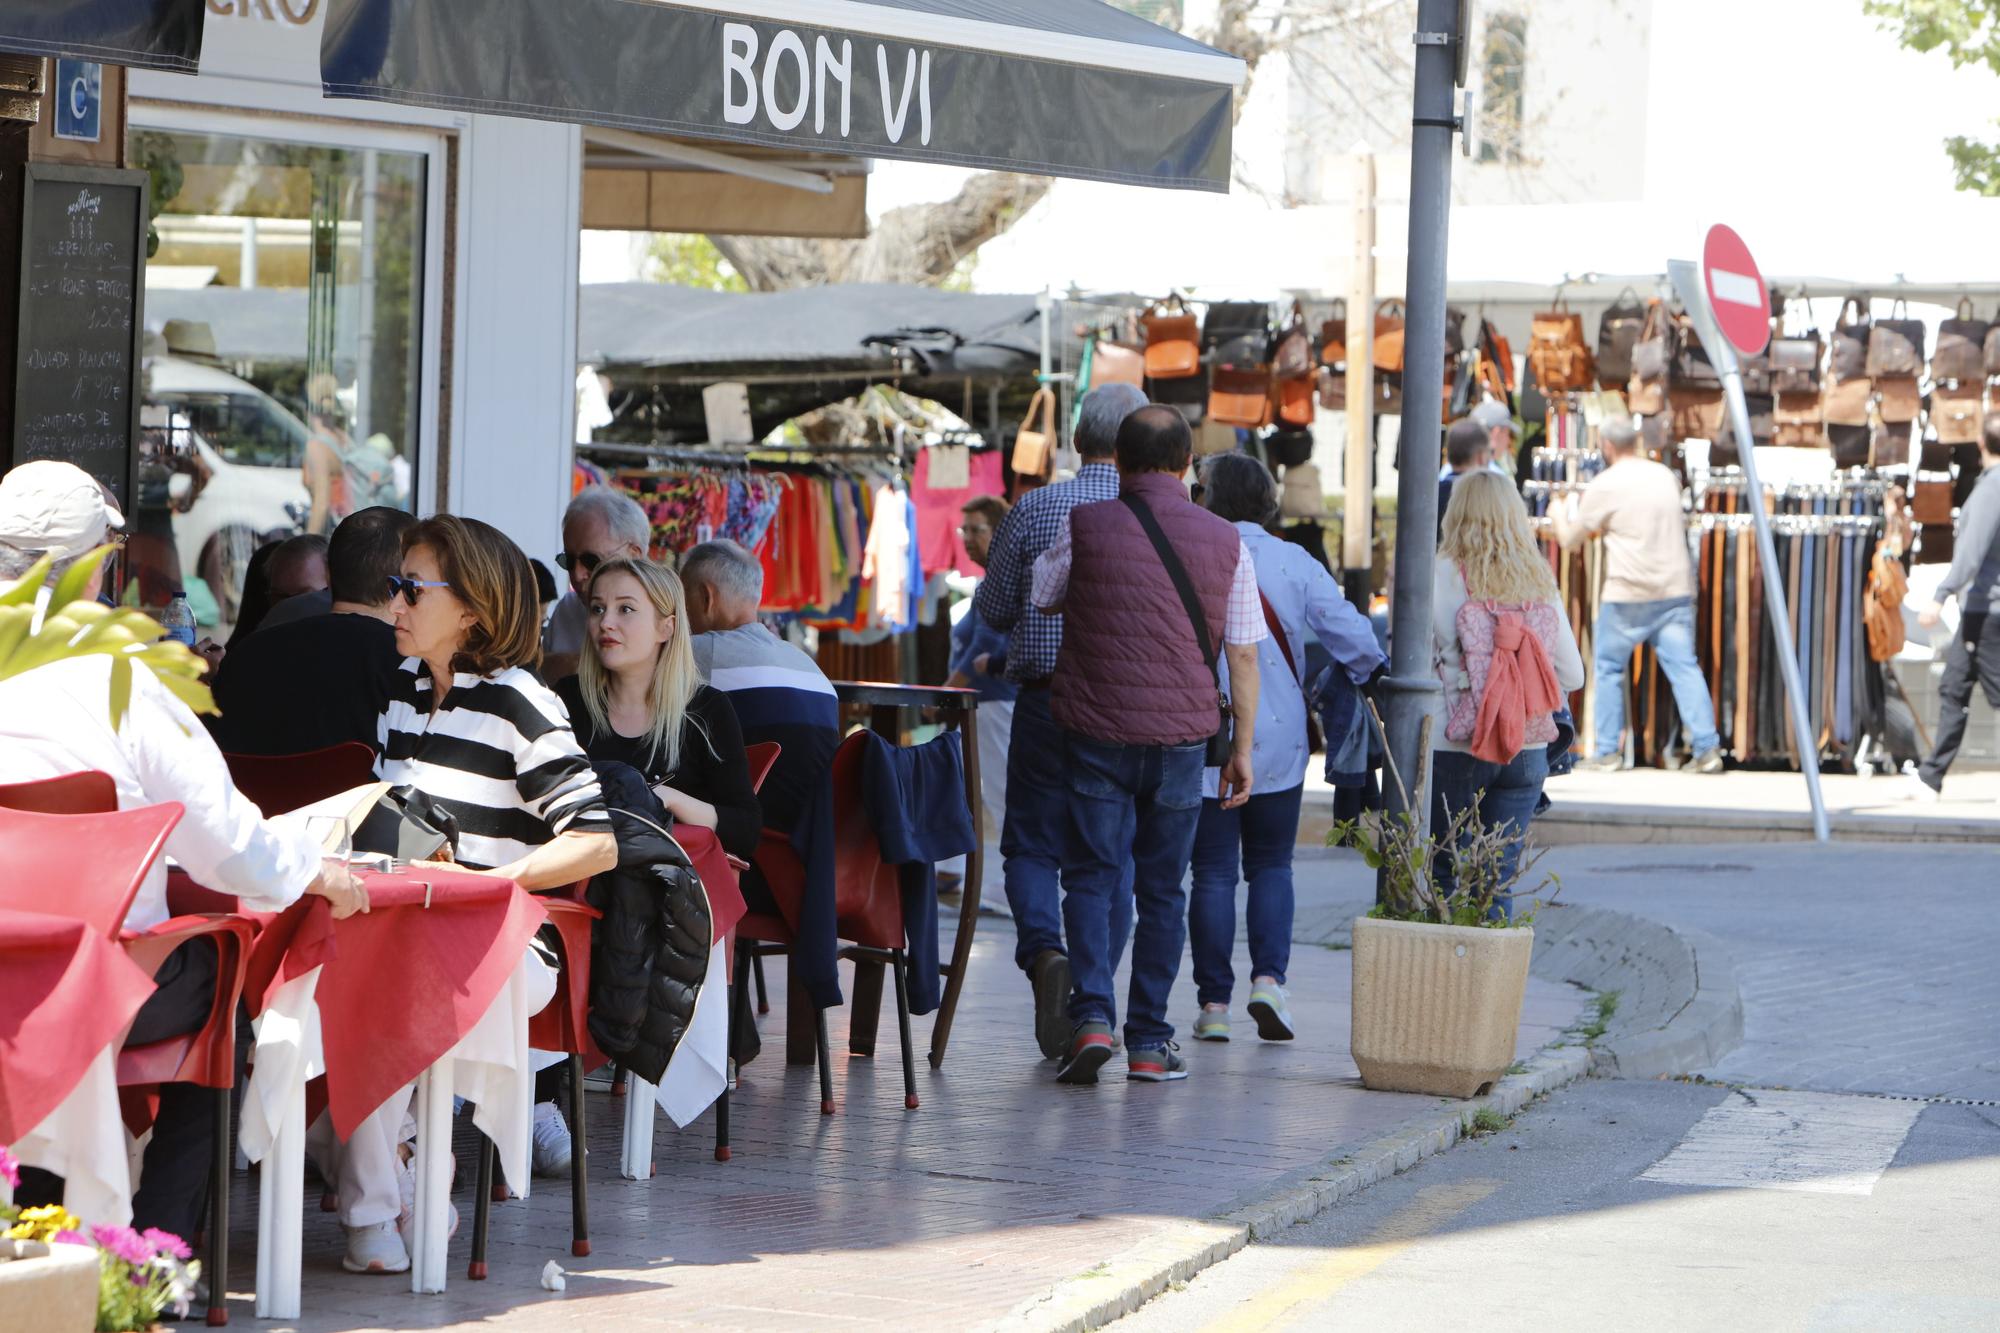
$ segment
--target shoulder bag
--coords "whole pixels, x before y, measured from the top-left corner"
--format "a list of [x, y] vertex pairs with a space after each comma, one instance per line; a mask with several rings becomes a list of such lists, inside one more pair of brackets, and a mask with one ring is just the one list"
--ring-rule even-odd
[[1802, 337], [1772, 339], [1769, 355], [1773, 390], [1779, 394], [1817, 394], [1820, 377], [1821, 345], [1817, 331]]
[[1377, 308], [1374, 318], [1373, 362], [1376, 369], [1384, 373], [1400, 374], [1404, 367], [1405, 308], [1401, 300], [1384, 300]]
[[1343, 367], [1346, 361], [1347, 315], [1346, 301], [1338, 298], [1333, 304], [1331, 316], [1321, 325], [1321, 363], [1329, 367]]
[[1962, 297], [1958, 303], [1955, 316], [1942, 321], [1930, 366], [1931, 376], [1935, 383], [1955, 381], [1962, 385], [1979, 382], [1984, 376], [1984, 347], [1991, 329], [1987, 322], [1976, 317], [1970, 297]]
[[1953, 390], [1938, 389], [1934, 391], [1929, 416], [1940, 442], [1946, 444], [1970, 444], [1979, 442], [1982, 425], [1982, 401], [1977, 382], [1971, 385], [1961, 384]]
[[1622, 388], [1631, 376], [1633, 349], [1645, 324], [1646, 308], [1632, 288], [1626, 287], [1601, 316], [1596, 353], [1597, 371], [1601, 387]]
[[1671, 353], [1671, 342], [1662, 305], [1656, 300], [1649, 304], [1641, 332], [1632, 349], [1632, 369], [1628, 395], [1629, 406], [1636, 413], [1649, 416], [1662, 412], [1665, 407], [1666, 381]]
[[1870, 378], [1914, 378], [1923, 370], [1925, 333], [1922, 321], [1907, 318], [1906, 302], [1898, 298], [1892, 309], [1892, 317], [1875, 321], [1867, 338], [1866, 372]]
[[1144, 366], [1146, 377], [1153, 379], [1180, 379], [1194, 376], [1200, 368], [1197, 318], [1187, 311], [1183, 300], [1176, 294], [1171, 296], [1166, 304], [1148, 311], [1140, 320], [1146, 339]]
[[1836, 382], [1867, 377], [1869, 322], [1865, 306], [1856, 298], [1849, 298], [1844, 304], [1830, 342], [1829, 369], [1832, 378]]
[[1207, 741], [1205, 766], [1218, 768], [1227, 764], [1233, 752], [1233, 715], [1228, 697], [1221, 692], [1219, 662], [1206, 618], [1186, 569], [1168, 541], [1151, 509], [1135, 495], [1124, 493], [1119, 498], [1133, 513], [1153, 545], [1180, 598], [1189, 617], [1199, 651], [1210, 668], [1218, 700], [1218, 729]]
[[1532, 319], [1529, 362], [1537, 384], [1547, 392], [1562, 392], [1590, 387], [1595, 380], [1591, 352], [1584, 339], [1581, 315], [1568, 309], [1559, 298], [1552, 310], [1535, 314]]
[[1054, 430], [1055, 396], [1053, 390], [1045, 386], [1038, 389], [1031, 400], [1025, 416], [1017, 433], [1011, 459], [1012, 471], [1022, 476], [1041, 477], [1048, 473], [1052, 459]]

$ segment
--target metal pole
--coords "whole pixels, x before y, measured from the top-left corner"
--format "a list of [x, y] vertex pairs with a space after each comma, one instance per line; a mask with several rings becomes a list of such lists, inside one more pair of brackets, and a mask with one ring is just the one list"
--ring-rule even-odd
[[1354, 243], [1347, 300], [1345, 394], [1346, 441], [1342, 549], [1343, 587], [1347, 598], [1366, 616], [1372, 592], [1373, 534], [1374, 377], [1372, 361], [1375, 272], [1376, 171], [1373, 155], [1364, 149], [1353, 157]]
[[1811, 804], [1816, 840], [1829, 842], [1830, 830], [1820, 784], [1817, 741], [1813, 734], [1798, 663], [1783, 579], [1780, 574], [1756, 465], [1754, 443], [1738, 360], [1734, 349], [1721, 334], [1708, 307], [1706, 289], [1694, 262], [1670, 261], [1668, 272], [1683, 306], [1688, 311], [1704, 348], [1721, 376], [1747, 486], [1750, 510], [1761, 561], [1769, 620], [1777, 639], [1781, 672], [1790, 707], [1792, 729]]
[[[1399, 468], [1390, 676], [1384, 683], [1388, 695], [1387, 740], [1395, 771], [1407, 789], [1408, 809], [1420, 830], [1428, 830], [1426, 722], [1434, 715], [1441, 689], [1432, 667], [1431, 617], [1443, 379], [1445, 292], [1454, 111], [1456, 44], [1466, 39], [1457, 31], [1464, 7], [1459, 0], [1419, 0], [1415, 55], [1402, 427], [1398, 448]], [[1405, 809], [1404, 793], [1393, 778], [1386, 782], [1386, 807], [1392, 815]]]

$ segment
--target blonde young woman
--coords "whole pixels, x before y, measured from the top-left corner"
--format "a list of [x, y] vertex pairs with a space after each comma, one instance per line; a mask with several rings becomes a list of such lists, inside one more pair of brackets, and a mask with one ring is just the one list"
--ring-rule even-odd
[[618, 558], [601, 564], [592, 577], [586, 602], [588, 624], [578, 674], [556, 684], [580, 744], [592, 760], [626, 763], [641, 772], [675, 823], [713, 829], [724, 849], [747, 860], [761, 838], [762, 814], [750, 780], [740, 725], [727, 696], [702, 682], [687, 634], [683, 588], [676, 574], [648, 559]]
[[[1524, 506], [1507, 478], [1483, 471], [1457, 477], [1445, 515], [1434, 577], [1433, 610], [1434, 651], [1448, 704], [1464, 690], [1465, 649], [1459, 637], [1458, 612], [1470, 601], [1487, 601], [1503, 607], [1543, 604], [1554, 608], [1556, 630], [1541, 643], [1565, 696], [1583, 686], [1585, 670], [1551, 569], [1538, 544]], [[1432, 827], [1441, 829], [1450, 816], [1475, 805], [1487, 827], [1506, 826], [1512, 835], [1506, 870], [1511, 873], [1549, 772], [1547, 745], [1531, 740], [1505, 765], [1474, 757], [1465, 742], [1447, 739], [1442, 728], [1434, 733]], [[1449, 878], [1449, 866], [1440, 866], [1440, 875]]]

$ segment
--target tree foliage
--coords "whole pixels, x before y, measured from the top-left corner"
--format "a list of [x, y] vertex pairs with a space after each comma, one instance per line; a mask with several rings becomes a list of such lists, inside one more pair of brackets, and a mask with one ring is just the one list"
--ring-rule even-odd
[[[1864, 0], [1864, 9], [1905, 47], [1920, 52], [1944, 51], [1955, 69], [1978, 64], [2000, 75], [2000, 0]], [[1943, 144], [1955, 168], [1957, 188], [1990, 197], [2000, 197], [2000, 144], [1964, 135], [1949, 136]]]

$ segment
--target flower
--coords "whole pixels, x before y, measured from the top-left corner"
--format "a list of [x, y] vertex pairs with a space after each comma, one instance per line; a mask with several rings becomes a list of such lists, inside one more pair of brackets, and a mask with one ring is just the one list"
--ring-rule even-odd
[[137, 1266], [144, 1266], [153, 1256], [153, 1249], [135, 1230], [125, 1226], [114, 1227], [98, 1225], [91, 1228], [90, 1234], [100, 1248], [126, 1263]]
[[148, 1228], [143, 1234], [143, 1239], [154, 1253], [169, 1256], [175, 1259], [184, 1261], [192, 1258], [192, 1251], [186, 1242], [176, 1235], [156, 1228]]
[[50, 1237], [50, 1243], [78, 1245], [88, 1245], [92, 1243], [87, 1237], [74, 1230], [62, 1230]]
[[11, 1190], [20, 1186], [19, 1161], [6, 1146], [0, 1146], [0, 1178]]
[[82, 1222], [59, 1205], [50, 1204], [21, 1210], [17, 1222], [4, 1233], [7, 1238], [40, 1241], [47, 1241], [60, 1232], [76, 1232], [83, 1226]]

